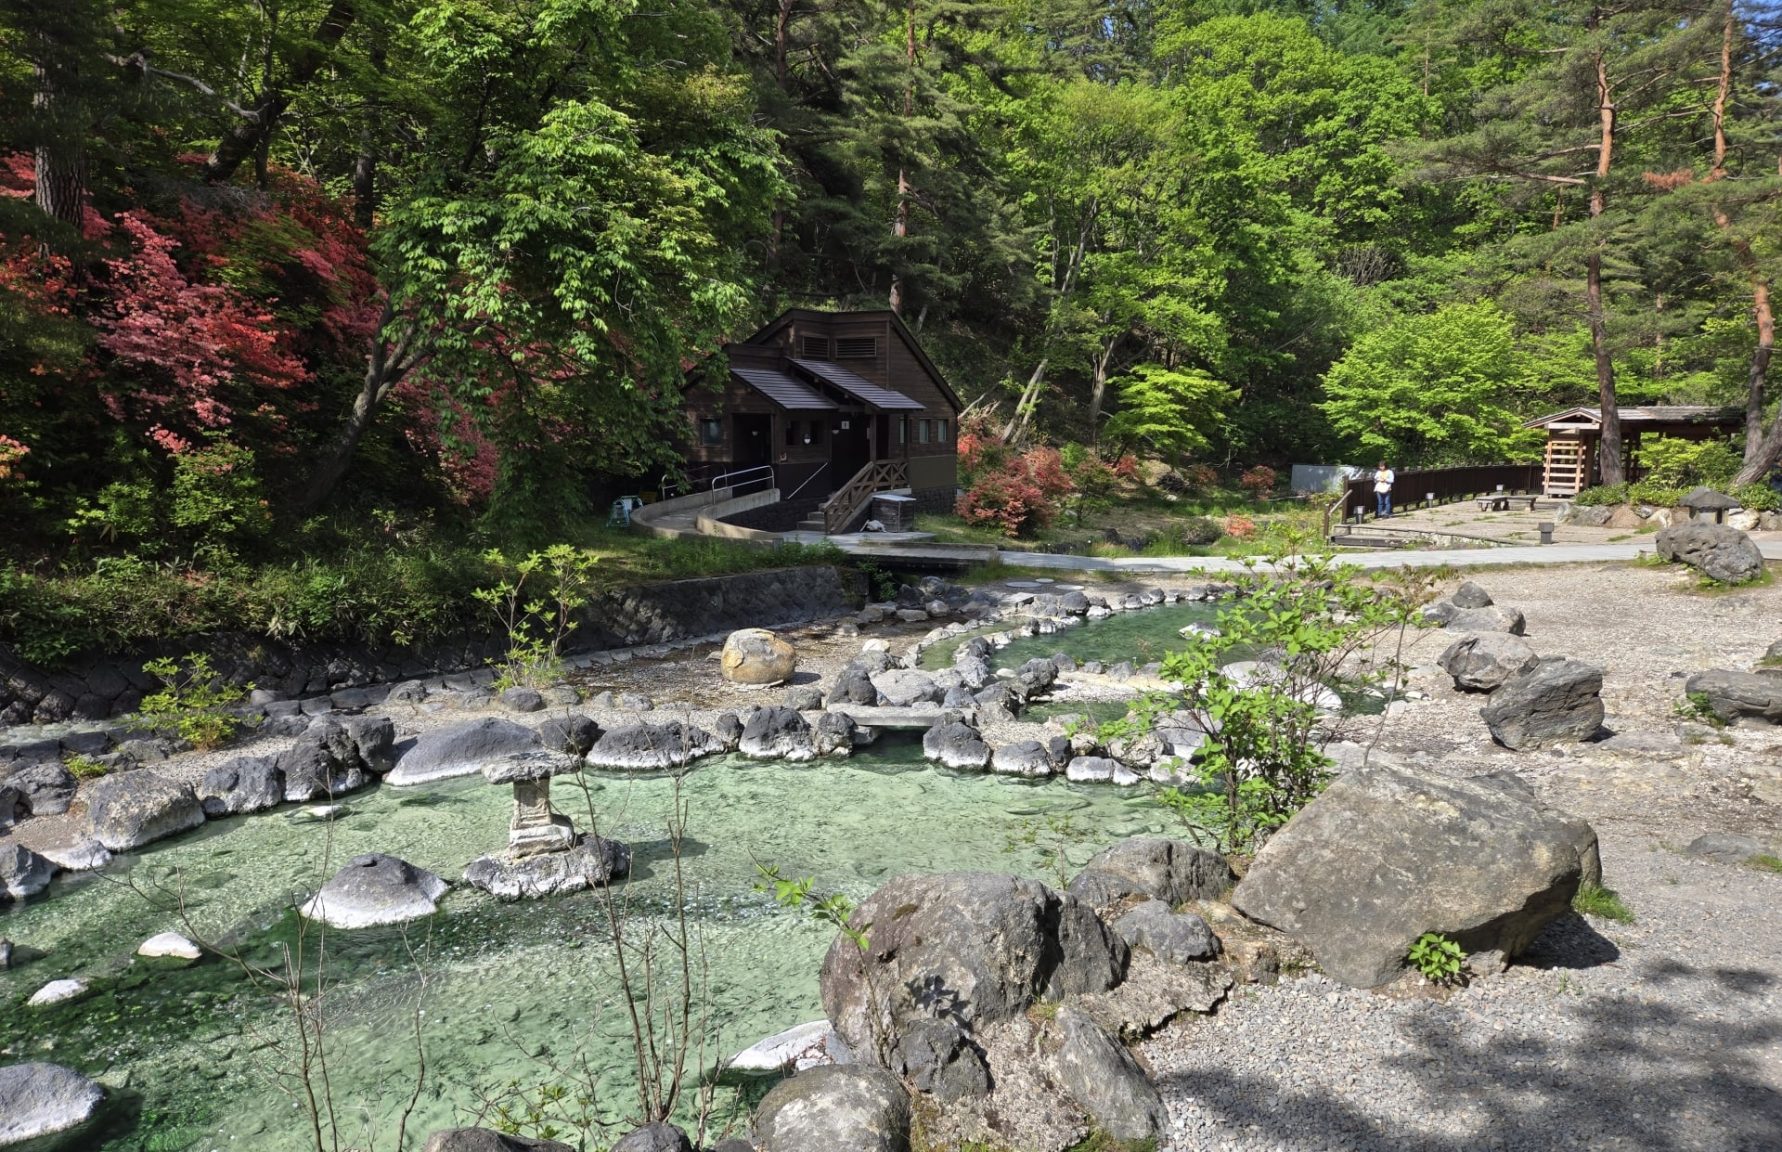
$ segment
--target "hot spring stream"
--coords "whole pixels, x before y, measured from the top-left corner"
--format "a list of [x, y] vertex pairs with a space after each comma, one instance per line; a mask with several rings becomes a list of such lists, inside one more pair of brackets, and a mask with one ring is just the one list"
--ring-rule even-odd
[[[312, 1147], [290, 1073], [271, 1044], [292, 1034], [275, 996], [214, 955], [191, 967], [134, 957], [139, 942], [180, 925], [179, 899], [199, 932], [254, 961], [269, 962], [297, 930], [292, 907], [355, 854], [376, 851], [398, 856], [454, 882], [436, 917], [396, 930], [327, 933], [328, 1077], [341, 1120], [341, 1146], [392, 1148], [394, 1120], [415, 1085], [414, 1010], [421, 1012], [426, 1081], [408, 1130], [412, 1148], [431, 1130], [463, 1122], [482, 1093], [563, 1080], [553, 1070], [587, 1060], [607, 1081], [602, 1106], [616, 1116], [630, 1109], [631, 1058], [601, 896], [590, 893], [508, 904], [456, 883], [467, 861], [504, 843], [510, 795], [473, 777], [419, 789], [378, 788], [344, 798], [347, 813], [329, 825], [296, 808], [222, 821], [117, 860], [107, 872], [59, 877], [46, 894], [0, 917], [0, 934], [31, 950], [29, 960], [0, 975], [0, 1061], [55, 1060], [103, 1081], [112, 1097], [107, 1126], [93, 1147], [109, 1152], [199, 1149], [297, 1150]], [[998, 869], [1060, 882], [1052, 851], [1062, 848], [1070, 871], [1113, 840], [1174, 828], [1145, 790], [945, 772], [924, 764], [915, 738], [886, 739], [846, 760], [793, 765], [726, 758], [701, 761], [683, 783], [689, 811], [684, 860], [692, 925], [705, 954], [714, 1054], [726, 1055], [788, 1026], [820, 1017], [818, 966], [833, 934], [754, 891], [757, 861], [859, 900], [899, 872]], [[587, 774], [602, 833], [632, 844], [633, 878], [618, 890], [637, 918], [661, 916], [674, 895], [663, 825], [673, 797], [669, 779]], [[1135, 613], [1016, 644], [997, 654], [998, 666], [1061, 650], [1083, 659], [1157, 659], [1184, 623], [1211, 615], [1197, 605]], [[46, 1009], [26, 1009], [22, 1001], [47, 981], [75, 975], [92, 981], [87, 998]], [[573, 784], [560, 780], [556, 802], [585, 826], [585, 805]]]

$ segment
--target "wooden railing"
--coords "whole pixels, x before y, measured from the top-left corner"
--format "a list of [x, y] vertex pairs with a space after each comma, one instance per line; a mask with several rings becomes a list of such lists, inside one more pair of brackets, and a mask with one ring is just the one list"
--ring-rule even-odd
[[866, 465], [828, 499], [820, 508], [825, 534], [834, 534], [842, 530], [876, 492], [906, 486], [908, 482], [907, 464], [903, 461], [876, 461]]
[[[1396, 472], [1392, 493], [1394, 509], [1432, 506], [1495, 492], [1537, 494], [1542, 490], [1542, 464], [1532, 463], [1462, 466]], [[1360, 518], [1372, 515], [1376, 506], [1373, 488], [1373, 472], [1369, 472], [1345, 482], [1337, 496], [1323, 511], [1324, 537], [1329, 540], [1334, 523], [1349, 519], [1361, 508]]]

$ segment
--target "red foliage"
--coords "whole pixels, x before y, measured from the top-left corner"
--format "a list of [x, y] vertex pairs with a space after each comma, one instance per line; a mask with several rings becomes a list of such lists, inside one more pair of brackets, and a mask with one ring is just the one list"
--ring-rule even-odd
[[1055, 519], [1064, 501], [1077, 490], [1056, 448], [1037, 447], [1018, 456], [1003, 450], [995, 467], [981, 464], [972, 476], [971, 485], [958, 502], [955, 513], [970, 524], [995, 524], [1006, 536], [1015, 537], [1047, 526]]
[[1206, 464], [1194, 464], [1181, 469], [1180, 474], [1186, 490], [1193, 492], [1209, 492], [1216, 488], [1219, 482], [1219, 476], [1217, 470]]
[[30, 448], [24, 443], [0, 433], [0, 481], [6, 481], [14, 476], [19, 464], [30, 452]]
[[1250, 538], [1256, 534], [1256, 524], [1252, 519], [1239, 515], [1232, 515], [1225, 519], [1224, 528], [1227, 535], [1240, 539]]
[[1278, 477], [1274, 469], [1265, 465], [1256, 465], [1242, 473], [1238, 483], [1256, 499], [1265, 499], [1274, 492]]
[[1137, 480], [1139, 476], [1138, 459], [1130, 452], [1119, 457], [1111, 466], [1114, 476], [1121, 481], [1130, 482]]

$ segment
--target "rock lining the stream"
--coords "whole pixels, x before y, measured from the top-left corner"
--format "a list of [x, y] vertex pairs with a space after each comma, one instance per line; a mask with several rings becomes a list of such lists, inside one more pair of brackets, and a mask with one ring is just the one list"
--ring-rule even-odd
[[45, 1149], [54, 1146], [65, 1146], [98, 1116], [105, 1092], [97, 1083], [65, 1067], [51, 1063], [29, 1062], [0, 1067], [0, 1148]]
[[437, 902], [449, 888], [445, 881], [433, 874], [387, 854], [373, 853], [355, 857], [299, 909], [301, 915], [339, 929], [356, 929], [397, 924], [424, 918], [438, 911]]

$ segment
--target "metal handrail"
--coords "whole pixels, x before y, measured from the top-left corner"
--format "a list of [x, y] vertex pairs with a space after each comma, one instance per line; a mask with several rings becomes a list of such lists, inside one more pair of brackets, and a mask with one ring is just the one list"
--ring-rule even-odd
[[671, 498], [669, 494], [672, 491], [679, 492], [691, 490], [691, 483], [684, 478], [671, 481], [672, 473], [666, 472], [660, 477], [657, 489], [660, 499], [666, 500]]
[[815, 470], [789, 496], [782, 498], [787, 502], [795, 500], [798, 494], [828, 468], [829, 462], [825, 461]]
[[[713, 491], [723, 487], [736, 487], [754, 483], [765, 478], [767, 488], [774, 488], [774, 469], [772, 465], [761, 465], [717, 474], [712, 479], [709, 486]], [[735, 479], [760, 473], [765, 475], [753, 479], [739, 480]]]

